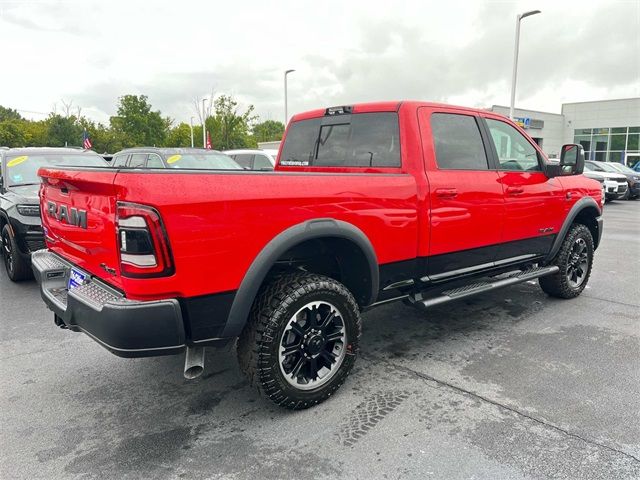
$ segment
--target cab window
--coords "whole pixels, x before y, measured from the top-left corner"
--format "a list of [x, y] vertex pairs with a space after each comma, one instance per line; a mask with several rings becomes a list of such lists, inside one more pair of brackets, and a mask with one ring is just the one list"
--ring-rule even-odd
[[289, 166], [357, 167], [363, 168], [372, 167], [400, 167], [401, 163], [398, 116], [396, 112], [376, 112], [339, 115], [298, 121], [290, 125], [282, 150], [280, 165]]
[[487, 118], [486, 120], [490, 133], [491, 138], [495, 147], [498, 158], [500, 170], [519, 171], [540, 171], [541, 169], [537, 151], [529, 141], [516, 129], [507, 123], [497, 120]]
[[458, 114], [442, 113], [434, 113], [431, 117], [431, 126], [433, 139], [435, 147], [436, 161], [439, 169], [452, 170], [488, 170], [488, 164], [487, 157], [478, 125], [474, 116]]

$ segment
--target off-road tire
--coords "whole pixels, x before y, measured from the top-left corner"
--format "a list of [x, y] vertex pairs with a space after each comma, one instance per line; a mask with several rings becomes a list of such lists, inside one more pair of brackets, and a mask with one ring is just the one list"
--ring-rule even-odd
[[[303, 272], [296, 272], [279, 275], [262, 287], [251, 309], [248, 322], [238, 340], [237, 354], [240, 367], [252, 385], [278, 405], [290, 409], [305, 409], [326, 400], [343, 384], [354, 364], [357, 356], [361, 331], [361, 320], [359, 308], [353, 296], [345, 286], [333, 279], [325, 276]], [[313, 301], [327, 301], [336, 306], [342, 317], [347, 337], [347, 344], [342, 362], [328, 382], [312, 390], [301, 390], [289, 384], [281, 371], [279, 356], [280, 340], [291, 317], [303, 306]]]
[[[584, 225], [580, 224], [574, 224], [570, 229], [565, 238], [558, 253], [550, 265], [557, 265], [560, 269], [557, 273], [539, 278], [539, 284], [543, 291], [549, 295], [554, 297], [566, 299], [574, 298], [580, 295], [588, 283], [593, 263], [594, 243], [590, 230]], [[572, 286], [568, 278], [568, 274], [572, 253], [573, 246], [581, 239], [585, 241], [588, 263], [586, 275], [580, 285], [576, 286]]]
[[10, 279], [15, 282], [26, 280], [32, 278], [32, 272], [30, 264], [21, 254], [14, 236], [9, 225], [5, 225], [2, 230], [1, 235], [1, 241], [2, 255], [7, 273]]

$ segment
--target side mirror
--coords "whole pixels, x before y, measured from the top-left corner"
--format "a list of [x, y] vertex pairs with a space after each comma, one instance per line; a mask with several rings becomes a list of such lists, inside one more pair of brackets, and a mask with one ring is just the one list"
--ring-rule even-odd
[[578, 144], [566, 144], [562, 146], [560, 160], [561, 175], [578, 175], [583, 173], [585, 161], [583, 147]]
[[549, 178], [563, 176], [578, 175], [583, 173], [585, 160], [583, 147], [578, 144], [566, 144], [562, 146], [560, 159], [558, 163], [547, 164], [546, 169], [546, 173]]

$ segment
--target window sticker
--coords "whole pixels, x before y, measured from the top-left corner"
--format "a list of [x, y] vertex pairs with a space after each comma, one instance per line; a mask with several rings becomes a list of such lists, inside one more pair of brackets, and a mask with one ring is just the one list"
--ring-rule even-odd
[[23, 181], [23, 175], [19, 174], [11, 175], [12, 183], [22, 183]]
[[7, 163], [7, 167], [11, 168], [16, 166], [27, 161], [29, 157], [25, 155], [23, 156], [19, 156], [14, 158]]
[[167, 159], [167, 163], [170, 164], [172, 164], [178, 162], [182, 157], [182, 155], [173, 155]]

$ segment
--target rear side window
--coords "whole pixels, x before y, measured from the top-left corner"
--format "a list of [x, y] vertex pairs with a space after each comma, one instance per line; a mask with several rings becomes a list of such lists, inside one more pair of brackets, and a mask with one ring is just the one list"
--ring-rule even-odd
[[164, 168], [164, 164], [162, 160], [159, 155], [153, 154], [149, 154], [147, 162], [147, 167], [150, 168]]
[[254, 155], [252, 154], [237, 154], [233, 156], [234, 159], [242, 168], [247, 169], [252, 169], [253, 167], [253, 163]]
[[137, 154], [132, 154], [128, 166], [131, 168], [144, 168], [146, 164], [146, 160], [148, 155], [145, 153], [135, 153]]
[[400, 167], [401, 163], [399, 137], [398, 117], [396, 112], [378, 112], [347, 115], [324, 119], [303, 120], [292, 124], [286, 137], [280, 160], [281, 165], [303, 165], [345, 167]]
[[254, 158], [254, 166], [253, 168], [257, 170], [272, 170], [273, 166], [271, 162], [267, 156], [259, 154], [256, 154]]
[[488, 170], [488, 165], [487, 157], [481, 135], [475, 117], [467, 115], [440, 113], [434, 113], [431, 117], [431, 128], [435, 146], [437, 166], [441, 169], [472, 170]]
[[126, 166], [126, 164], [128, 156], [127, 154], [123, 154], [119, 155], [116, 155], [112, 160], [112, 165], [115, 167], [122, 167]]

